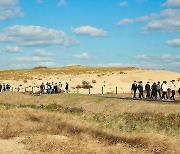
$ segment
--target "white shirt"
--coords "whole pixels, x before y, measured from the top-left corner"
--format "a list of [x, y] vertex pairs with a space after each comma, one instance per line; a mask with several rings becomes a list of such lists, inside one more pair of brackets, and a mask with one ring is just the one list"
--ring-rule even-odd
[[175, 92], [176, 88], [176, 85], [173, 83], [171, 83], [171, 88], [170, 86], [171, 90], [174, 90]]
[[178, 85], [179, 89], [180, 87], [180, 82]]
[[163, 92], [167, 92], [168, 87], [166, 87], [168, 86], [164, 83], [163, 82], [162, 89]]

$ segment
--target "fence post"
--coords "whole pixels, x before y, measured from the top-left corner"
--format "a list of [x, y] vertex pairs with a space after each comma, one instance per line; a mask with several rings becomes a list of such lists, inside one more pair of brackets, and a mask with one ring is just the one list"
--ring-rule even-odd
[[77, 88], [77, 93], [79, 93], [79, 88]]
[[104, 93], [104, 91], [103, 86], [102, 88], [102, 97]]
[[118, 93], [118, 88], [116, 86], [116, 97]]
[[26, 92], [26, 87], [25, 89], [25, 94]]
[[91, 94], [90, 87], [89, 89], [89, 96]]
[[12, 88], [12, 93], [13, 91], [13, 86]]
[[32, 95], [33, 93], [33, 86], [32, 88]]
[[20, 89], [18, 86], [18, 91], [19, 93]]

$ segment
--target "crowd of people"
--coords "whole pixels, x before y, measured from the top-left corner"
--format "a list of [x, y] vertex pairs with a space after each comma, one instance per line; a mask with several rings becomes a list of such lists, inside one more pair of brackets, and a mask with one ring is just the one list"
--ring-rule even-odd
[[0, 82], [0, 92], [10, 91], [11, 86], [9, 85], [11, 84], [4, 84], [6, 83], [1, 84]]
[[[52, 82], [52, 83], [47, 82], [45, 85], [43, 82], [40, 86], [40, 93], [43, 94], [47, 93], [48, 94], [53, 94], [62, 93], [62, 83], [61, 82], [57, 83]], [[67, 94], [69, 91], [69, 85], [66, 81], [65, 90]]]
[[[133, 98], [136, 98], [137, 92], [138, 90], [139, 94], [139, 98], [158, 99], [158, 98], [164, 100], [166, 99], [175, 100], [175, 98], [176, 90], [179, 94], [180, 97], [180, 82], [176, 87], [175, 80], [173, 80], [170, 82], [170, 86], [167, 85], [167, 81], [163, 81], [161, 84], [159, 80], [157, 83], [155, 81], [151, 86], [149, 80], [144, 87], [143, 84], [143, 82], [141, 81], [137, 83], [135, 80], [133, 84], [132, 83], [131, 89], [133, 92]], [[61, 93], [63, 92], [62, 87], [63, 87], [61, 82], [57, 83], [52, 82], [52, 83], [47, 82], [46, 84], [42, 83], [40, 86], [40, 94], [54, 94]], [[11, 86], [12, 85], [3, 83], [2, 85], [0, 82], [0, 92], [6, 92], [10, 91], [11, 87]], [[69, 85], [66, 81], [65, 88], [65, 92], [68, 93], [69, 91]], [[144, 97], [144, 92], [147, 95], [145, 96]]]
[[157, 98], [164, 100], [166, 99], [175, 100], [176, 89], [178, 92], [180, 96], [180, 82], [176, 88], [175, 80], [173, 80], [170, 82], [170, 86], [168, 88], [167, 81], [163, 81], [161, 84], [159, 80], [157, 83], [155, 81], [151, 86], [149, 80], [146, 84], [144, 88], [143, 84], [141, 80], [137, 85], [137, 83], [135, 80], [131, 87], [131, 89], [133, 92], [133, 98], [136, 98], [137, 89], [139, 92], [139, 98], [145, 98], [144, 95], [144, 90], [146, 93], [146, 98], [151, 99], [159, 99]]

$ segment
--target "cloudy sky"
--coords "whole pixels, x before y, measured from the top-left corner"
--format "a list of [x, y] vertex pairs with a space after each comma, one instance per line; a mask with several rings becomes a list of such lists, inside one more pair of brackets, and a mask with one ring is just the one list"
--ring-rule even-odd
[[180, 72], [180, 0], [27, 0], [0, 0], [0, 69], [18, 69], [31, 68], [37, 66], [47, 66], [49, 67], [64, 66], [76, 64], [91, 66], [108, 66], [121, 67], [132, 66], [144, 68], [159, 69], [165, 69]]

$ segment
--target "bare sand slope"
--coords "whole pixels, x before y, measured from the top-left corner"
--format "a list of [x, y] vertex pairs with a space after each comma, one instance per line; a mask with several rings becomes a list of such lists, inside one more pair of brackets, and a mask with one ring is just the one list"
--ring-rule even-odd
[[[109, 70], [111, 69], [98, 71], [95, 68], [90, 71], [88, 71], [87, 72], [88, 68], [82, 68], [87, 71], [78, 71], [80, 72], [78, 74], [76, 66], [67, 72], [55, 72], [58, 70], [51, 70], [51, 72], [45, 71], [47, 70], [42, 71], [40, 70], [35, 73], [24, 73], [24, 71], [20, 72], [21, 75], [26, 74], [26, 79], [21, 76], [15, 79], [6, 79], [6, 76], [1, 77], [1, 78], [0, 82], [9, 83], [10, 83], [16, 92], [18, 87], [20, 87], [21, 91], [25, 91], [25, 87], [30, 87], [26, 89], [28, 90], [32, 90], [31, 86], [36, 87], [40, 87], [39, 86], [42, 82], [46, 83], [47, 82], [53, 82], [55, 83], [62, 82], [63, 86], [63, 90], [64, 89], [65, 83], [68, 82], [69, 84], [70, 90], [73, 94], [77, 92], [77, 86], [82, 86], [82, 82], [85, 81], [89, 83], [89, 85], [91, 85], [94, 87], [90, 90], [92, 94], [96, 94], [101, 93], [102, 87], [104, 88], [104, 93], [115, 93], [115, 90], [117, 86], [118, 88], [118, 93], [125, 93], [130, 92], [131, 84], [132, 84], [134, 80], [139, 81], [143, 81], [144, 86], [148, 80], [151, 83], [161, 81], [161, 82], [165, 80], [167, 81], [169, 86], [171, 79], [177, 80], [175, 81], [178, 86], [178, 79], [180, 79], [180, 73], [171, 72], [162, 70], [154, 70], [130, 69], [123, 69], [122, 71], [118, 70]], [[88, 94], [88, 89], [84, 89], [82, 88], [78, 90], [81, 93]], [[38, 88], [34, 88], [35, 92], [36, 91], [40, 90]], [[12, 77], [14, 73], [13, 72]]]

